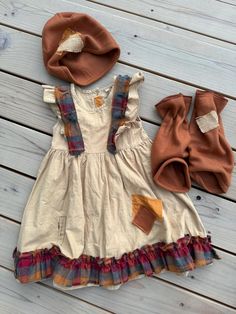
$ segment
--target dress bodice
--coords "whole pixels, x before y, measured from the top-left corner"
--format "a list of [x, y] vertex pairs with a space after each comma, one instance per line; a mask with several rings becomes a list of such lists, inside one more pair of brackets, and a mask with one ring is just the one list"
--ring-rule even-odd
[[[103, 153], [107, 152], [107, 142], [112, 121], [112, 102], [114, 94], [114, 82], [107, 87], [91, 89], [82, 89], [78, 86], [74, 84], [70, 84], [70, 91], [76, 111], [78, 122], [82, 133], [85, 150], [86, 153]], [[118, 129], [115, 136], [116, 147], [117, 151], [135, 146], [148, 137], [142, 126], [141, 120], [139, 116], [139, 97], [138, 90], [139, 84], [143, 81], [144, 77], [141, 72], [137, 72], [132, 77], [129, 84], [129, 89], [127, 105], [125, 113], [125, 121]], [[53, 128], [52, 148], [57, 149], [68, 150], [67, 143], [65, 139], [64, 128], [60, 112], [56, 105], [53, 86], [46, 86], [44, 89], [44, 101], [49, 103], [52, 109], [56, 114], [58, 119]]]

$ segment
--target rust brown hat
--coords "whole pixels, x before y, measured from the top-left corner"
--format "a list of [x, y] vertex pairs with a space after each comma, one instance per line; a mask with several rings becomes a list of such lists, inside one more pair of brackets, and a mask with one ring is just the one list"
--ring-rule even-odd
[[88, 15], [83, 13], [66, 12], [62, 12], [56, 14], [46, 22], [43, 29], [42, 36], [43, 60], [48, 72], [52, 75], [66, 81], [73, 82], [78, 85], [85, 86], [90, 84], [96, 81], [107, 73], [111, 69], [118, 59], [120, 54], [120, 49], [117, 43], [109, 32], [97, 21]]

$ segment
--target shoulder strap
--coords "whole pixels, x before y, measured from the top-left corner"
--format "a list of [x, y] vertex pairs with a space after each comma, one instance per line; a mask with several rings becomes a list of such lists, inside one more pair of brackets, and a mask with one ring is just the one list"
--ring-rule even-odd
[[129, 88], [129, 84], [131, 79], [132, 78], [127, 75], [123, 75], [125, 76], [118, 75], [116, 79], [114, 84], [114, 88], [112, 104], [112, 118], [111, 125], [108, 138], [107, 147], [108, 151], [113, 154], [116, 154], [115, 135], [118, 129], [125, 121], [125, 112], [127, 107]]
[[61, 114], [61, 118], [64, 124], [64, 133], [66, 137], [70, 155], [78, 155], [84, 151], [84, 144], [82, 135], [78, 120], [77, 115], [72, 96], [71, 97], [70, 86], [61, 86], [59, 87], [55, 87], [55, 98]]

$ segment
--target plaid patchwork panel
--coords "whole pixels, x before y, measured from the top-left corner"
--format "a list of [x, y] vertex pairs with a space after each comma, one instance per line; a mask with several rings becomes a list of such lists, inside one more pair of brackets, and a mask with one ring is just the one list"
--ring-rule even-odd
[[183, 272], [195, 269], [193, 268], [204, 266], [212, 263], [213, 258], [220, 259], [211, 245], [211, 240], [209, 236], [204, 238], [187, 235], [174, 243], [166, 244], [161, 242], [151, 245], [146, 245], [141, 248], [128, 253], [123, 254], [120, 258], [103, 258], [81, 255], [79, 258], [71, 259], [62, 254], [58, 246], [54, 246], [49, 249], [39, 249], [33, 252], [19, 252], [16, 247], [13, 254], [15, 268], [14, 272], [15, 278], [22, 283], [26, 283], [38, 281], [51, 277], [55, 284], [65, 287], [74, 287], [91, 283], [101, 286], [106, 286], [122, 284], [142, 274], [149, 276], [155, 273], [159, 273], [164, 269], [173, 272]]
[[72, 96], [71, 97], [70, 86], [61, 86], [55, 88], [55, 96], [57, 104], [60, 110], [61, 115], [64, 126], [64, 133], [68, 144], [69, 154], [76, 156], [82, 153], [85, 149], [82, 135], [78, 120], [77, 115]]
[[128, 100], [129, 84], [131, 79], [132, 78], [127, 75], [123, 75], [125, 76], [118, 75], [115, 81], [113, 96], [112, 103], [112, 120], [108, 137], [107, 146], [108, 151], [113, 154], [117, 153], [116, 152], [115, 139], [115, 135], [120, 125], [121, 126], [125, 121], [125, 113], [127, 106]]

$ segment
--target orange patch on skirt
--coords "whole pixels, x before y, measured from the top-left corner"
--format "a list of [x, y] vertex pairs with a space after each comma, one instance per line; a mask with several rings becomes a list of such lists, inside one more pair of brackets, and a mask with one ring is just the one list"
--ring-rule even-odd
[[156, 220], [162, 221], [163, 219], [163, 209], [162, 202], [160, 199], [152, 198], [142, 195], [132, 195], [132, 208], [133, 218], [132, 223], [135, 225], [145, 233], [148, 235], [150, 232], [152, 228], [155, 221]]

